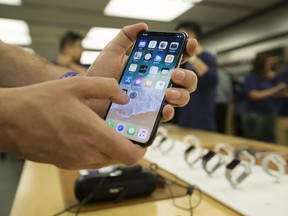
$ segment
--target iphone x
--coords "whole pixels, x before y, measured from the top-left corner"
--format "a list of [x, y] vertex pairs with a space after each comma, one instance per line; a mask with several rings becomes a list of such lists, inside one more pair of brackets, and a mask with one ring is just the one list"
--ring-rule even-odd
[[128, 104], [123, 105], [111, 103], [105, 117], [105, 121], [116, 131], [132, 141], [134, 143], [144, 147], [151, 145], [155, 137], [161, 118], [163, 106], [165, 105], [165, 91], [172, 85], [170, 72], [175, 68], [179, 66], [181, 60], [186, 46], [187, 38], [186, 33], [176, 32], [160, 32], [144, 31], [139, 33], [121, 77], [119, 83], [122, 89], [127, 92], [130, 99]]

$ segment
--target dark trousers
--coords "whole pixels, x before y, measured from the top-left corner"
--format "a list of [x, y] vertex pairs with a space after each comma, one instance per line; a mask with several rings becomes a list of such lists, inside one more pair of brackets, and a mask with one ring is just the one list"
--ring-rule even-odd
[[228, 108], [228, 104], [224, 103], [216, 103], [215, 110], [215, 120], [216, 122], [217, 132], [221, 133], [225, 133], [226, 131], [226, 121]]

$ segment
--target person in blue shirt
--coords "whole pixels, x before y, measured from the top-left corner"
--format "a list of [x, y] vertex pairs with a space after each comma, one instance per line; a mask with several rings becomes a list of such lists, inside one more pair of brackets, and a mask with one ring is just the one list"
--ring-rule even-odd
[[[279, 144], [283, 145], [287, 145], [288, 141], [287, 137], [288, 125], [288, 90], [284, 90], [279, 97], [278, 104], [277, 116], [276, 125], [276, 142]], [[279, 73], [277, 77], [277, 83], [281, 83], [283, 82], [287, 84], [288, 84], [288, 68], [286, 68], [286, 69]]]
[[181, 67], [192, 70], [195, 72], [198, 78], [197, 90], [192, 94], [190, 96], [190, 100], [188, 104], [184, 107], [180, 109], [175, 109], [175, 116], [173, 122], [183, 127], [190, 128], [201, 129], [211, 131], [215, 131], [216, 127], [214, 114], [215, 110], [216, 87], [217, 85], [217, 65], [216, 60], [212, 54], [205, 50], [200, 44], [202, 35], [202, 31], [198, 23], [192, 22], [183, 22], [178, 24], [176, 28], [177, 31], [186, 32], [190, 38], [195, 38], [198, 42], [198, 46], [196, 51], [196, 55], [192, 57], [189, 61], [182, 65]]
[[72, 31], [68, 31], [61, 37], [59, 45], [59, 52], [57, 57], [56, 64], [66, 67], [72, 70], [73, 71], [83, 72], [87, 71], [87, 70], [89, 66], [82, 65], [80, 62], [83, 51], [82, 42], [83, 36], [80, 34], [76, 32]]
[[241, 120], [243, 135], [245, 137], [258, 140], [270, 142], [274, 142], [275, 115], [277, 108], [277, 98], [283, 90], [287, 89], [287, 85], [283, 82], [277, 83], [276, 78], [276, 73], [272, 69], [273, 62], [269, 55], [262, 53], [258, 53], [253, 62], [252, 71], [246, 75], [243, 86], [244, 97], [244, 101], [243, 112], [239, 115], [241, 115]]
[[[288, 90], [284, 92], [283, 92], [280, 97], [279, 100], [278, 114], [279, 116], [283, 116], [288, 117]], [[284, 83], [288, 84], [288, 68], [287, 68], [276, 77], [278, 83]]]

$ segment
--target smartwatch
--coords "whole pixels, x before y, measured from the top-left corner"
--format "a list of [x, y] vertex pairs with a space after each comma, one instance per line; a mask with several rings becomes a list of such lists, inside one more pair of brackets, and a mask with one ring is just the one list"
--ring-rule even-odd
[[[222, 165], [223, 165], [224, 161], [223, 160], [223, 156], [220, 154], [210, 150], [202, 157], [202, 167], [207, 174], [210, 175], [214, 172]], [[213, 165], [211, 159], [214, 158], [214, 160]]]
[[184, 137], [183, 142], [189, 144], [190, 146], [185, 150], [184, 155], [185, 160], [187, 164], [191, 167], [198, 161], [202, 158], [204, 152], [201, 146], [199, 138], [193, 135], [188, 135]]
[[[272, 176], [278, 181], [280, 181], [281, 177], [285, 175], [287, 163], [284, 158], [277, 154], [273, 154], [273, 153], [264, 157], [262, 161], [262, 166], [265, 172], [271, 176]], [[271, 169], [269, 165], [271, 165], [270, 164], [277, 168], [275, 169]]]
[[219, 143], [215, 146], [214, 151], [210, 151], [202, 157], [202, 166], [205, 172], [209, 175], [210, 175], [214, 172], [221, 166], [224, 164], [226, 164], [229, 159], [230, 161], [232, 157], [233, 159], [233, 148], [228, 145], [223, 143]]
[[167, 129], [163, 127], [159, 127], [157, 133], [156, 137], [154, 142], [155, 142], [157, 149], [159, 149], [161, 153], [165, 154], [172, 150], [174, 146], [174, 140], [172, 138], [168, 138], [168, 133]]
[[227, 163], [234, 157], [234, 148], [231, 146], [225, 143], [219, 143], [214, 147], [214, 151], [222, 155], [223, 157], [224, 162]]
[[[239, 184], [251, 174], [252, 168], [256, 163], [256, 159], [255, 156], [245, 149], [241, 150], [240, 150], [238, 154], [238, 158], [233, 159], [226, 167], [225, 174], [226, 179], [228, 180], [232, 187], [236, 188]], [[237, 168], [237, 172], [236, 169], [236, 167]], [[240, 166], [240, 169], [238, 169], [239, 168]]]

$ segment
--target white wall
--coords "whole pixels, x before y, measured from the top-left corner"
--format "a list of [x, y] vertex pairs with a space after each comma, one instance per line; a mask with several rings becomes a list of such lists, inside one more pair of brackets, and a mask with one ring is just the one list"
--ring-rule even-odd
[[[264, 14], [255, 18], [251, 19], [240, 24], [218, 33], [210, 36], [202, 41], [203, 44], [206, 48], [214, 53], [216, 53], [239, 46], [259, 40], [267, 37], [285, 33], [288, 33], [288, 5], [286, 5]], [[268, 41], [239, 49], [222, 54], [217, 55], [219, 63], [224, 62], [242, 59], [250, 59], [254, 57], [257, 52], [277, 48], [283, 46], [288, 46], [288, 35], [285, 37], [279, 38]]]

